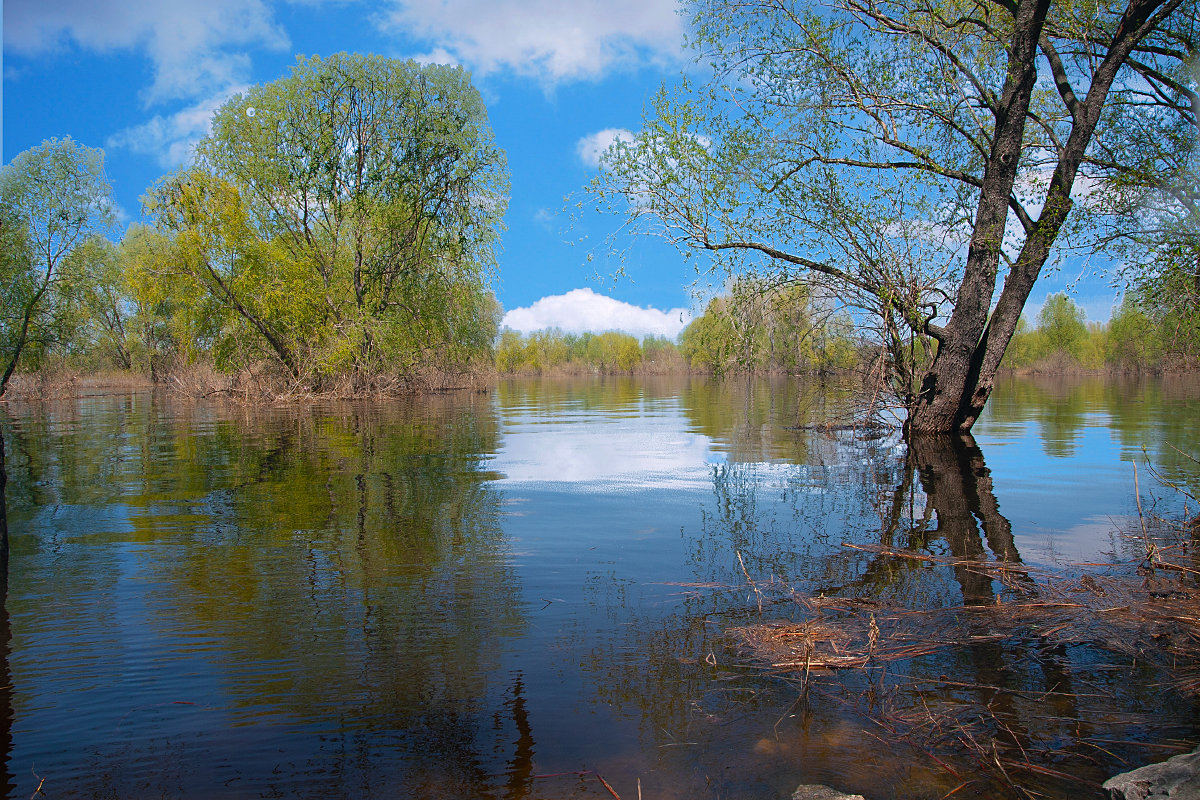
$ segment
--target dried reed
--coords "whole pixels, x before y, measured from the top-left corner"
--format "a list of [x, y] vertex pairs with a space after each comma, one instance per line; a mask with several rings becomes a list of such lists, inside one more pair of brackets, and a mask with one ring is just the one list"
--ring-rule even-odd
[[[1035, 569], [1016, 562], [966, 560], [872, 546], [845, 545], [880, 555], [987, 575], [1004, 587], [993, 604], [914, 609], [865, 598], [810, 596], [788, 589], [790, 618], [731, 628], [728, 632], [746, 664], [799, 685], [804, 698], [815, 685], [825, 697], [852, 704], [885, 742], [907, 744], [956, 776], [964, 771], [951, 765], [967, 758], [1010, 796], [1026, 798], [1048, 785], [1082, 785], [1098, 792], [1095, 772], [1121, 760], [1114, 749], [1127, 752], [1144, 746], [1188, 750], [1186, 743], [1127, 741], [1111, 737], [1113, 724], [1150, 731], [1158, 724], [1154, 714], [1120, 714], [1103, 687], [1090, 688], [1097, 675], [1125, 675], [1133, 668], [1151, 668], [1161, 679], [1155, 688], [1176, 693], [1184, 703], [1200, 700], [1200, 593], [1186, 542], [1157, 541], [1142, 564], [1089, 565], [1070, 573]], [[1077, 682], [1038, 691], [1027, 686], [996, 685], [945, 673], [948, 665], [972, 661], [967, 653], [1013, 645], [1034, 662], [1052, 662]], [[1107, 739], [1078, 733], [1081, 718], [1106, 720]], [[1067, 664], [1065, 647], [1084, 648], [1090, 655], [1085, 666]], [[1027, 730], [1033, 719], [1055, 735]], [[1090, 773], [1074, 768], [1080, 758], [1095, 768]], [[1149, 532], [1136, 531], [1136, 539], [1152, 540]], [[1055, 714], [1057, 706], [1070, 707], [1070, 714]], [[973, 783], [966, 779], [951, 794]], [[755, 587], [762, 605], [762, 583]], [[823, 676], [834, 683], [812, 683]], [[1020, 714], [1008, 707], [1019, 702]], [[1074, 726], [1077, 735], [1062, 735]]]

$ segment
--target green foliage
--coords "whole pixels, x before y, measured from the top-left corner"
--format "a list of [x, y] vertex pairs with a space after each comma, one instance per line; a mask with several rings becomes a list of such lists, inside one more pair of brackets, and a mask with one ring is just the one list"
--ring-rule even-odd
[[153, 374], [172, 360], [187, 364], [211, 353], [226, 319], [225, 310], [193, 280], [179, 280], [182, 256], [176, 244], [176, 237], [142, 225], [132, 225], [122, 241], [120, 254], [130, 316], [125, 326], [130, 339], [131, 359], [138, 368]]
[[162, 182], [147, 198], [147, 208], [170, 241], [172, 257], [156, 259], [157, 274], [187, 286], [184, 303], [199, 304], [188, 311], [172, 310], [172, 320], [206, 319], [210, 304], [219, 312], [213, 330], [196, 330], [196, 339], [212, 335], [211, 350], [218, 364], [231, 370], [265, 358], [277, 360], [295, 380], [321, 381], [342, 375], [417, 374], [428, 368], [459, 369], [489, 358], [498, 323], [498, 306], [487, 287], [506, 201], [507, 181], [504, 155], [493, 142], [482, 100], [463, 69], [373, 57], [343, 54], [299, 61], [289, 76], [234, 97], [220, 109], [192, 167]]
[[1085, 323], [1085, 313], [1064, 292], [1048, 296], [1038, 314], [1038, 330], [1041, 335], [1042, 357], [1060, 353], [1068, 355], [1078, 361], [1082, 361], [1088, 333]]
[[1038, 317], [1038, 327], [1032, 329], [1023, 317], [1005, 355], [1004, 367], [1049, 372], [1065, 369], [1107, 370], [1122, 372], [1153, 372], [1182, 368], [1195, 370], [1198, 362], [1181, 364], [1173, 347], [1172, 330], [1167, 323], [1148, 312], [1133, 295], [1127, 295], [1108, 322], [1085, 324], [1084, 312], [1065, 294], [1048, 295]]
[[1200, 73], [1195, 69], [1200, 53], [1196, 35], [1196, 3], [1184, 4], [1188, 13], [1175, 14], [1164, 26], [1161, 53], [1181, 53], [1187, 57], [1162, 64], [1146, 82], [1151, 91], [1136, 93], [1125, 102], [1111, 106], [1102, 121], [1106, 133], [1092, 157], [1114, 173], [1107, 192], [1096, 198], [1106, 215], [1106, 246], [1125, 265], [1121, 272], [1134, 302], [1153, 320], [1163, 337], [1159, 345], [1170, 360], [1184, 365], [1200, 363], [1200, 102]]
[[1032, 328], [1025, 317], [1021, 318], [1004, 357], [1003, 366], [1010, 368], [1032, 368], [1055, 370], [1066, 368], [1099, 368], [1104, 365], [1108, 336], [1107, 329], [1102, 326], [1091, 328], [1085, 323], [1085, 314], [1067, 294], [1059, 293], [1047, 296], [1037, 318], [1037, 328]]
[[566, 334], [556, 329], [537, 331], [525, 336], [506, 328], [500, 335], [496, 351], [496, 368], [500, 374], [573, 374], [658, 373], [686, 371], [687, 367], [674, 343], [664, 337], [649, 336], [640, 342], [635, 336], [619, 332]]
[[[1038, 276], [1061, 240], [1097, 247], [1096, 214], [1117, 219], [1105, 201], [1072, 202], [1072, 187], [1086, 179], [1095, 197], [1114, 195], [1122, 181], [1143, 188], [1182, 190], [1177, 205], [1196, 208], [1196, 173], [1167, 163], [1197, 157], [1196, 0], [1118, 0], [1095, 3], [1048, 2], [1040, 6], [904, 0], [745, 3], [734, 0], [694, 0], [683, 5], [691, 21], [690, 43], [708, 80], [697, 86], [687, 79], [655, 96], [636, 135], [610, 148], [589, 191], [599, 207], [622, 215], [629, 230], [665, 238], [687, 254], [703, 253], [726, 280], [749, 276], [782, 285], [801, 279], [831, 296], [885, 349], [891, 384], [918, 431], [968, 430], [984, 407], [998, 366]], [[748, 351], [730, 355], [704, 347], [708, 359], [746, 359]], [[1122, 225], [1138, 212], [1132, 195]]]
[[94, 235], [76, 249], [63, 264], [63, 293], [69, 301], [70, 326], [73, 332], [67, 342], [68, 357], [81, 370], [95, 371], [110, 368], [129, 370], [133, 367], [129, 338], [126, 332], [128, 313], [125, 307], [126, 292], [119, 247], [104, 237]]
[[1159, 329], [1161, 337], [1160, 346], [1168, 358], [1181, 364], [1200, 365], [1200, 212], [1193, 221], [1193, 227], [1176, 231], [1173, 237], [1154, 250], [1149, 269], [1135, 276], [1131, 292], [1135, 301], [1154, 322]]
[[25, 312], [36, 292], [38, 277], [33, 253], [30, 246], [28, 226], [18, 224], [6, 209], [0, 207], [0, 257], [0, 348], [5, 363], [19, 355], [17, 345], [25, 318]]
[[1106, 335], [1106, 360], [1110, 365], [1123, 370], [1138, 371], [1153, 367], [1160, 359], [1161, 343], [1157, 327], [1149, 315], [1128, 295], [1113, 315], [1108, 325]]
[[747, 279], [734, 282], [731, 292], [710, 301], [703, 315], [693, 320], [680, 335], [680, 351], [694, 369], [719, 375], [729, 372], [824, 372], [847, 371], [860, 365], [861, 361], [854, 325], [846, 313], [835, 314], [813, 302], [810, 286], [798, 284], [776, 287]]
[[[86, 147], [68, 138], [52, 139], [15, 157], [0, 173], [0, 295], [0, 396], [4, 392], [17, 365], [25, 359], [32, 366], [71, 338], [76, 320], [71, 304], [70, 282], [64, 276], [67, 260], [84, 258], [76, 252], [93, 236], [107, 230], [112, 221], [112, 191], [104, 175], [102, 151]], [[77, 289], [87, 272], [75, 269]]]
[[702, 315], [692, 320], [680, 334], [680, 352], [693, 368], [721, 375], [734, 365], [737, 336], [731, 315], [727, 311], [727, 298], [718, 297], [711, 300]]

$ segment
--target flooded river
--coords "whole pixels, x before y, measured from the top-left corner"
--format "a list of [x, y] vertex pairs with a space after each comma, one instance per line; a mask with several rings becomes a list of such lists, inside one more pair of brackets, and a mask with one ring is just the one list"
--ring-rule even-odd
[[[1050, 634], [1051, 621], [973, 616], [974, 610], [1044, 599], [1084, 574], [1133, 575], [1146, 554], [1142, 522], [1183, 513], [1185, 497], [1166, 482], [1198, 494], [1200, 441], [1200, 386], [1173, 381], [1010, 380], [999, 385], [971, 446], [918, 445], [910, 452], [896, 436], [820, 428], [850, 412], [848, 392], [793, 380], [601, 379], [503, 382], [492, 390], [382, 403], [248, 408], [142, 393], [8, 406], [4, 421], [11, 559], [0, 711], [7, 797], [96, 798], [600, 798], [778, 800], [802, 783], [824, 783], [874, 799], [1008, 796], [1016, 783], [1059, 797], [1098, 797], [1103, 777], [1192, 748], [1200, 738], [1197, 695], [1156, 664]], [[967, 645], [842, 671], [770, 669], [732, 630], [811, 618], [826, 603], [885, 628], [892, 608], [931, 613], [965, 637]], [[990, 769], [990, 752], [1002, 766], [1025, 757], [1020, 777]], [[970, 564], [999, 561], [1021, 569], [995, 571]]]

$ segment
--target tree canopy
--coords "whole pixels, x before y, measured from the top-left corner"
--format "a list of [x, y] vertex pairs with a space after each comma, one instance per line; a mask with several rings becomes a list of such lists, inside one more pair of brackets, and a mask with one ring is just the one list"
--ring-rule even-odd
[[[104, 232], [112, 223], [112, 192], [103, 171], [103, 151], [82, 146], [69, 138], [48, 140], [41, 145], [21, 153], [0, 171], [0, 396], [4, 393], [17, 366], [32, 345], [44, 348], [71, 333], [63, 318], [70, 298], [60, 290], [65, 265], [93, 235]], [[78, 264], [76, 272], [86, 269], [86, 264]]]
[[[1165, 163], [1158, 152], [1195, 152], [1197, 0], [830, 0], [812, 5], [791, 0], [696, 0], [690, 4], [696, 57], [713, 70], [707, 84], [661, 90], [634, 140], [615, 143], [591, 189], [600, 204], [624, 214], [633, 230], [666, 237], [685, 251], [704, 251], [733, 276], [756, 272], [772, 282], [820, 284], [870, 318], [895, 355], [923, 336], [937, 342], [936, 354], [922, 373], [896, 387], [906, 407], [909, 432], [969, 431], [991, 393], [992, 381], [1032, 288], [1061, 238], [1093, 229], [1088, 214], [1113, 216], [1113, 207], [1088, 201], [1073, 216], [1073, 190], [1086, 183], [1088, 194], [1112, 192], [1119, 183], [1149, 185], [1153, 176], [1132, 174], [1124, 166]], [[1168, 147], [1151, 136], [1134, 137], [1130, 118], [1146, 131], [1174, 123], [1179, 142]], [[1130, 160], [1112, 157], [1124, 147], [1139, 148]]]
[[342, 54], [299, 61], [289, 76], [233, 97], [216, 114], [210, 135], [200, 143], [193, 166], [161, 182], [147, 197], [147, 208], [162, 233], [156, 270], [180, 274], [197, 301], [213, 303], [224, 315], [214, 344], [227, 363], [243, 363], [266, 356], [277, 361], [292, 379], [316, 382], [343, 375], [413, 374], [419, 366], [462, 364], [491, 347], [498, 307], [487, 288], [507, 197], [505, 154], [494, 143], [482, 100], [463, 69], [369, 56]]

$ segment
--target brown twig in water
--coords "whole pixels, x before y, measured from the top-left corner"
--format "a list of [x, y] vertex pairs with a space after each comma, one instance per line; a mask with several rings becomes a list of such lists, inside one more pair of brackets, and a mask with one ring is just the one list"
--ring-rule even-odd
[[[1069, 752], [1025, 729], [1014, 730], [1012, 712], [992, 709], [988, 701], [964, 699], [963, 694], [994, 698], [1002, 695], [1050, 709], [1048, 714], [1023, 715], [1024, 725], [1042, 719], [1049, 725], [1078, 727], [1080, 719], [1094, 714], [1111, 723], [1110, 692], [1062, 689], [1057, 682], [1044, 688], [1009, 687], [890, 670], [891, 693], [881, 703], [877, 685], [856, 700], [844, 691], [823, 693], [818, 675], [866, 671], [871, 663], [909, 662], [931, 655], [1009, 641], [1028, 647], [1035, 658], [1055, 659], [1058, 647], [1081, 645], [1102, 656], [1086, 662], [1093, 674], [1126, 673], [1132, 663], [1163, 670], [1174, 678], [1158, 685], [1187, 697], [1200, 697], [1200, 588], [1182, 578], [1168, 586], [1144, 586], [1132, 563], [1093, 565], [1104, 569], [1075, 578], [1014, 563], [976, 561], [899, 551], [895, 555], [958, 569], [969, 567], [993, 576], [1020, 575], [1023, 593], [1036, 597], [1036, 601], [923, 609], [912, 609], [857, 597], [807, 596], [786, 590], [798, 621], [768, 622], [728, 630], [745, 656], [767, 674], [796, 678], [805, 697], [812, 688], [837, 702], [866, 703], [858, 709], [894, 742], [905, 742], [953, 775], [957, 774], [938, 753], [972, 754], [1004, 791], [1018, 797], [1031, 798], [1042, 781], [1097, 787], [1088, 777], [1055, 767]], [[1077, 730], [1073, 754], [1088, 761], [1103, 753], [1119, 763], [1130, 754], [1113, 753]], [[1124, 720], [1121, 724], [1147, 726], [1162, 725], [1152, 714]], [[1155, 567], [1169, 567], [1169, 549], [1157, 547]], [[896, 706], [897, 692], [907, 692], [917, 708]], [[1111, 744], [1140, 748], [1146, 741], [1137, 737]], [[1061, 702], [1075, 710], [1059, 717], [1051, 710]], [[867, 552], [890, 552], [890, 548], [846, 545]], [[935, 687], [929, 699], [940, 701], [937, 708], [927, 702], [923, 684]], [[953, 688], [954, 697], [940, 694]]]
[[[572, 776], [579, 777], [594, 776], [604, 787], [615, 800], [621, 800], [621, 798], [612, 786], [595, 770], [584, 770], [582, 771], [572, 771], [556, 773], [549, 773], [532, 776], [531, 780], [536, 780], [560, 777]], [[639, 800], [640, 800], [640, 778], [639, 780]]]
[[31, 796], [31, 800], [39, 796], [46, 796], [42, 789], [46, 779], [37, 775], [35, 770], [31, 766], [31, 772], [35, 778], [39, 780], [38, 785]]

